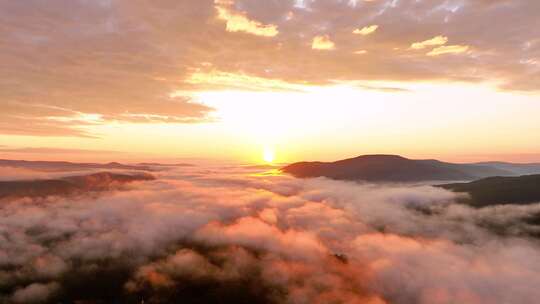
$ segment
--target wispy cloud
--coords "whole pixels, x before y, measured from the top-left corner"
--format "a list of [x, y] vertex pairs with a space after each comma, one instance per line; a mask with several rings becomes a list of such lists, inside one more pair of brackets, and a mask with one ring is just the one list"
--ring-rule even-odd
[[448, 41], [448, 37], [444, 36], [436, 36], [436, 37], [420, 42], [416, 42], [411, 44], [411, 48], [417, 50], [426, 48], [432, 46], [437, 46], [446, 44]]
[[199, 89], [202, 89], [210, 91], [215, 90], [222, 90], [234, 88], [250, 91], [300, 91], [304, 88], [302, 85], [291, 83], [278, 79], [260, 77], [243, 73], [230, 73], [217, 70], [201, 71], [203, 70], [192, 73], [186, 80], [186, 83], [194, 85]]
[[449, 45], [447, 46], [443, 46], [435, 48], [426, 55], [431, 56], [436, 56], [448, 54], [457, 54], [464, 53], [468, 51], [470, 47], [465, 45]]
[[14, 148], [10, 148], [6, 146], [0, 146], [0, 152], [8, 153], [41, 154], [89, 154], [93, 155], [98, 154], [113, 154], [124, 153], [124, 152], [108, 150], [92, 150], [82, 149], [62, 148], [40, 147], [30, 147]]

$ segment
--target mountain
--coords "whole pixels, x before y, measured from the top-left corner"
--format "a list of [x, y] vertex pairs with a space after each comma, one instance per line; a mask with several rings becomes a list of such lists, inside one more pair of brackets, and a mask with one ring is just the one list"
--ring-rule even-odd
[[73, 171], [93, 169], [118, 169], [127, 170], [150, 171], [156, 171], [149, 166], [139, 165], [127, 165], [115, 162], [105, 164], [93, 163], [76, 163], [61, 161], [33, 161], [0, 159], [0, 167], [11, 167], [22, 168], [41, 171]]
[[126, 174], [119, 174], [107, 172], [102, 172], [93, 174], [54, 179], [16, 181], [0, 181], [0, 200], [27, 197], [44, 197], [53, 195], [62, 196], [81, 194], [89, 192], [98, 192], [116, 189], [126, 184], [137, 181], [145, 181], [155, 179], [152, 175], [144, 173], [130, 175]]
[[282, 171], [291, 174], [296, 177], [306, 178], [309, 177], [326, 177], [341, 180], [359, 180], [379, 182], [402, 182], [468, 180], [473, 180], [490, 176], [512, 176], [517, 174], [510, 171], [478, 164], [460, 164], [448, 163], [435, 160], [413, 160], [395, 155], [365, 155], [357, 157], [333, 162], [301, 162], [292, 164], [282, 168]]
[[540, 202], [540, 175], [526, 175], [517, 177], [491, 177], [468, 183], [457, 183], [453, 184], [439, 185], [440, 187], [456, 192], [469, 194], [469, 198], [464, 201], [466, 203], [476, 207], [483, 207], [492, 205], [511, 204], [528, 204]]
[[148, 162], [146, 163], [140, 163], [136, 165], [140, 166], [144, 166], [161, 167], [192, 167], [196, 166], [194, 164], [186, 163], [180, 163], [166, 164], [160, 163]]
[[484, 162], [480, 163], [476, 163], [479, 165], [486, 166], [512, 172], [518, 175], [527, 175], [536, 174], [540, 173], [540, 163], [517, 164], [513, 163], [501, 162]]

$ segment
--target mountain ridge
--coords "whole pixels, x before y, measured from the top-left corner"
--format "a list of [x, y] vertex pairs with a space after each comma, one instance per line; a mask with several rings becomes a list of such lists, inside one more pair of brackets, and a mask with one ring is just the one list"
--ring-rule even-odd
[[[288, 173], [298, 178], [325, 177], [340, 180], [359, 180], [375, 182], [408, 182], [431, 181], [469, 181], [492, 176], [516, 176], [520, 173], [511, 170], [479, 163], [462, 164], [445, 162], [434, 159], [413, 160], [398, 155], [384, 154], [371, 154], [330, 162], [299, 162], [291, 164], [282, 168], [282, 172]], [[540, 173], [540, 166], [537, 171]]]
[[89, 192], [102, 192], [117, 189], [127, 184], [137, 181], [147, 181], [154, 180], [155, 177], [147, 173], [127, 174], [123, 174], [107, 172], [101, 172], [92, 174], [72, 176], [54, 179], [42, 179], [15, 181], [0, 181], [0, 201], [26, 197], [68, 196], [72, 195], [83, 194]]
[[486, 178], [467, 183], [458, 183], [438, 185], [436, 186], [458, 193], [466, 193], [470, 196], [462, 200], [463, 202], [474, 207], [483, 207], [495, 205], [513, 204], [524, 205], [540, 202], [540, 173], [533, 175], [529, 175], [505, 177], [498, 176]]
[[18, 160], [0, 159], [0, 167], [10, 167], [21, 168], [44, 171], [59, 171], [97, 169], [118, 169], [125, 170], [148, 171], [155, 171], [157, 170], [148, 165], [128, 165], [115, 162], [111, 162], [103, 164], [101, 163], [82, 163], [63, 161], [38, 161]]

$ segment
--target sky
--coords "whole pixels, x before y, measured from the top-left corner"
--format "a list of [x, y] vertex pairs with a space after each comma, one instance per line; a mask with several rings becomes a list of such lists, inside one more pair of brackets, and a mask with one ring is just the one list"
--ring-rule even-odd
[[540, 161], [540, 2], [533, 0], [234, 0], [95, 0], [34, 0], [20, 1], [0, 0], [0, 157], [7, 158], [101, 161], [112, 160], [135, 161], [151, 160], [170, 161], [198, 159], [226, 160], [247, 163], [270, 161], [282, 163], [303, 160], [332, 160], [364, 154], [399, 154], [413, 158], [436, 158], [457, 162], [495, 160], [526, 162]]

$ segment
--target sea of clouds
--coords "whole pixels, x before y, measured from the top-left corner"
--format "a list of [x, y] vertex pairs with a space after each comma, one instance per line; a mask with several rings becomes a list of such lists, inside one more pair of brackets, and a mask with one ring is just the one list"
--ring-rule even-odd
[[[251, 167], [171, 167], [155, 173], [157, 180], [132, 183], [126, 189], [96, 195], [69, 197], [25, 198], [0, 202], [0, 303], [284, 303], [297, 304], [356, 303], [371, 304], [394, 303], [404, 304], [475, 303], [535, 303], [540, 296], [540, 228], [531, 218], [540, 214], [540, 204], [524, 206], [503, 206], [475, 209], [455, 203], [459, 195], [427, 185], [377, 185], [319, 179], [299, 179]], [[21, 179], [32, 176], [31, 172], [9, 169], [9, 176]], [[45, 179], [46, 173], [36, 174]]]

